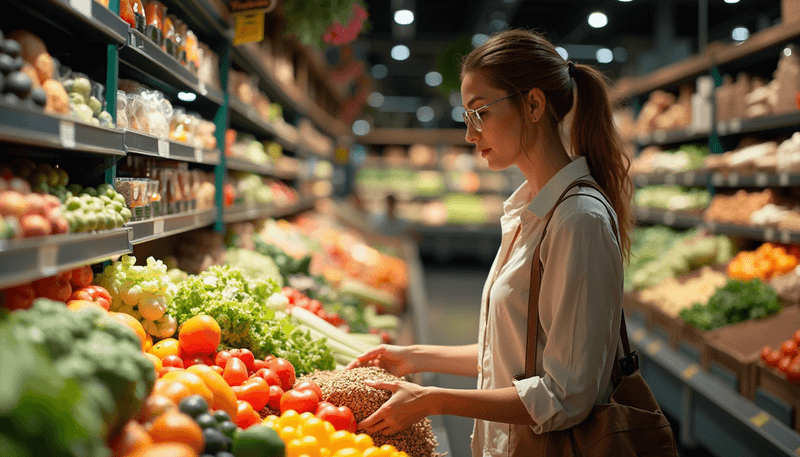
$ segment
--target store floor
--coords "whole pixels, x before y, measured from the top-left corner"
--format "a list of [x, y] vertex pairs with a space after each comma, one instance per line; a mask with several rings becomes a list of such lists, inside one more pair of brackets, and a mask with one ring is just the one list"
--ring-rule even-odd
[[[471, 344], [477, 341], [480, 300], [483, 286], [491, 265], [467, 260], [446, 264], [423, 259], [424, 277], [427, 299], [427, 342], [431, 344], [454, 345]], [[447, 431], [451, 453], [450, 457], [471, 457], [469, 444], [473, 420], [452, 416], [444, 416], [443, 420]], [[442, 387], [450, 388], [469, 389], [475, 388], [475, 379], [465, 377], [446, 375], [438, 375], [434, 378], [434, 383]], [[701, 449], [695, 450], [679, 449], [681, 457], [711, 457], [711, 454]], [[677, 437], [679, 432], [677, 425], [673, 423], [673, 430]]]

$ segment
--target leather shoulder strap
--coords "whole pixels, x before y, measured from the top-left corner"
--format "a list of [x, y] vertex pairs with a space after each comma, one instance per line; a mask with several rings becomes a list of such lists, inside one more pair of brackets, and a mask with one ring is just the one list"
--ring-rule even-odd
[[[566, 188], [545, 218], [545, 225], [532, 257], [528, 315], [528, 321], [526, 339], [525, 368], [524, 377], [528, 378], [534, 376], [536, 367], [537, 346], [538, 338], [538, 323], [539, 309], [538, 304], [543, 268], [540, 255], [540, 249], [548, 228], [549, 224], [556, 209], [565, 199], [575, 196], [586, 196], [597, 200], [610, 212], [612, 229], [619, 243], [619, 236], [617, 224], [614, 218], [614, 212], [605, 201], [592, 194], [580, 193], [566, 195], [570, 190], [578, 186], [587, 186], [595, 189], [608, 200], [607, 196], [600, 186], [590, 180], [576, 180]], [[630, 349], [623, 311], [620, 332], [621, 339], [625, 356], [630, 353]]]

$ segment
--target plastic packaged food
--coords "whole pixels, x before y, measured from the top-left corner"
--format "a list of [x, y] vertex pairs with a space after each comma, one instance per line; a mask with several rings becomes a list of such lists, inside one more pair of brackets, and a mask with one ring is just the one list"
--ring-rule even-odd
[[131, 220], [141, 220], [145, 218], [145, 207], [147, 203], [147, 183], [149, 180], [145, 178], [116, 178], [116, 190], [125, 198], [126, 204], [132, 211], [132, 216]]
[[153, 179], [148, 179], [147, 188], [147, 193], [148, 203], [150, 207], [150, 213], [152, 217], [157, 217], [163, 215], [161, 208], [161, 195], [159, 191], [160, 185], [160, 181]]
[[176, 57], [181, 64], [186, 65], [186, 35], [188, 31], [188, 27], [186, 23], [176, 17], [173, 21], [175, 27]]
[[121, 91], [117, 91], [116, 114], [116, 123], [119, 128], [128, 128], [128, 116], [126, 111], [127, 109], [128, 96], [125, 92]]
[[[176, 31], [174, 23], [175, 19], [176, 19], [174, 15], [165, 15], [164, 17], [162, 30], [163, 36], [162, 49], [170, 55], [170, 56], [177, 57], [177, 50], [175, 37], [176, 35]], [[165, 7], [164, 11], [166, 11]]]
[[145, 35], [154, 42], [160, 46], [163, 40], [163, 35], [162, 31], [163, 25], [163, 6], [160, 2], [153, 0], [147, 0], [144, 5], [146, 18], [146, 22]]
[[146, 15], [144, 5], [142, 0], [129, 0], [133, 12], [135, 23], [135, 29], [141, 33], [144, 34], [146, 30]]

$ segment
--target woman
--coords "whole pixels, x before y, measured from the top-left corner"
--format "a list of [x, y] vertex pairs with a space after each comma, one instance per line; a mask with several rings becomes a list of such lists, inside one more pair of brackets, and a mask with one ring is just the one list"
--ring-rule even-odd
[[[594, 405], [607, 402], [613, 389], [610, 380], [613, 363], [618, 354], [622, 300], [623, 254], [629, 251], [632, 222], [629, 208], [632, 186], [627, 176], [629, 161], [613, 123], [604, 77], [589, 66], [565, 62], [552, 45], [538, 33], [512, 29], [495, 35], [464, 58], [461, 71], [461, 95], [466, 107], [467, 141], [474, 144], [494, 171], [517, 166], [528, 180], [505, 202], [502, 223], [503, 240], [483, 291], [478, 344], [458, 347], [428, 346], [379, 346], [362, 355], [352, 366], [376, 365], [398, 376], [425, 371], [477, 377], [478, 390], [460, 390], [421, 386], [405, 382], [368, 383], [394, 392], [390, 400], [358, 426], [370, 433], [394, 434], [428, 415], [447, 414], [476, 418], [472, 444], [473, 456], [509, 455], [511, 423], [530, 427], [536, 435], [572, 427], [585, 419]], [[539, 295], [539, 332], [536, 376], [516, 381], [511, 378], [524, 371], [529, 287], [533, 252], [541, 237], [545, 219], [564, 190], [576, 180], [592, 180], [605, 190], [606, 197], [592, 187], [575, 187], [568, 193], [592, 194], [568, 198], [556, 208], [541, 246], [540, 260], [544, 268]], [[571, 151], [565, 148], [567, 127]], [[563, 121], [571, 113], [571, 125]]]

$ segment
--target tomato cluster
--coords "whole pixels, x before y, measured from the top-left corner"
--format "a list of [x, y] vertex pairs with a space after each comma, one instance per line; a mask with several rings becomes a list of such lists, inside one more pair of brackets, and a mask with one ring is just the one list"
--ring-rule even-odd
[[785, 340], [778, 349], [774, 349], [769, 346], [765, 346], [761, 351], [761, 359], [768, 365], [780, 369], [786, 376], [789, 381], [795, 383], [800, 383], [800, 330], [796, 330], [791, 339]]
[[327, 313], [319, 300], [312, 299], [295, 289], [290, 287], [284, 287], [280, 292], [289, 299], [289, 303], [288, 307], [298, 306], [311, 312], [333, 325], [337, 327], [346, 326], [347, 322], [336, 313]]

